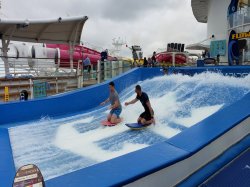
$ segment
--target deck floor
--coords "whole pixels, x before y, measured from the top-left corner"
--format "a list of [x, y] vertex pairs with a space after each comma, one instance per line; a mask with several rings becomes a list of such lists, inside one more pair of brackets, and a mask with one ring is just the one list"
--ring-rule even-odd
[[250, 185], [250, 148], [248, 148], [248, 149], [224, 167], [214, 175], [202, 184], [201, 187], [249, 187]]

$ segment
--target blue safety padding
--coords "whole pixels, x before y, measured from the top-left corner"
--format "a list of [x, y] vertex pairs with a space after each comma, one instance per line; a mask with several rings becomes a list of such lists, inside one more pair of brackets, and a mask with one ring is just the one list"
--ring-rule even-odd
[[141, 68], [141, 81], [148, 79], [152, 79], [153, 77], [160, 76], [164, 75], [164, 71], [163, 73], [162, 68]]
[[[191, 187], [200, 185], [203, 182], [212, 175], [231, 161], [241, 153], [250, 147], [250, 135], [249, 135], [226, 151], [221, 155], [217, 158], [205, 166], [197, 172], [192, 175], [184, 181], [182, 183], [178, 184], [178, 187]], [[236, 185], [239, 186], [243, 186], [241, 185]], [[235, 171], [232, 172], [235, 173]]]
[[130, 183], [147, 175], [160, 170], [176, 162], [185, 158], [189, 153], [166, 143], [161, 143], [151, 147], [149, 147], [108, 161], [80, 170], [46, 181], [46, 187], [60, 187], [65, 186], [69, 187], [82, 186], [94, 187], [113, 186], [121, 186]]
[[10, 143], [8, 129], [2, 128], [0, 128], [0, 186], [3, 187], [8, 187], [12, 186], [13, 181], [15, 176], [15, 168], [13, 159], [12, 155], [12, 151]]
[[212, 72], [221, 73], [224, 75], [226, 75], [240, 77], [248, 75], [250, 72], [250, 66], [210, 66], [208, 67], [180, 67], [176, 68], [174, 67], [169, 69], [169, 73], [180, 73], [188, 75], [192, 75], [191, 76], [195, 74], [200, 73], [207, 71]]
[[[171, 144], [189, 152], [194, 153], [198, 151], [219, 137], [231, 129], [245, 119], [250, 116], [250, 92], [242, 98], [242, 99], [228, 107], [224, 108], [195, 125], [191, 128], [185, 130], [174, 137], [168, 140], [167, 141]], [[187, 139], [189, 141], [183, 141]]]

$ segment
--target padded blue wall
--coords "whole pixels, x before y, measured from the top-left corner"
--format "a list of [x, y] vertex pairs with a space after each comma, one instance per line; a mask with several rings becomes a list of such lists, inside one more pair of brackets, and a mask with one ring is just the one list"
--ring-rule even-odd
[[0, 128], [0, 186], [3, 187], [7, 187], [12, 186], [12, 183], [15, 176], [15, 168], [13, 159], [12, 155], [12, 151], [10, 143], [8, 129], [2, 128]]
[[[163, 143], [140, 150], [81, 170], [46, 181], [46, 186], [51, 186], [55, 187], [60, 186], [77, 186], [81, 185], [92, 186], [118, 186], [129, 183], [149, 174], [164, 168], [189, 156], [201, 149], [209, 143], [238, 124], [241, 121], [250, 116], [250, 93], [239, 101], [228, 107], [223, 109], [189, 129], [186, 130], [175, 137]], [[98, 106], [100, 102], [107, 98], [109, 81], [99, 85], [93, 86], [57, 96], [36, 100], [24, 102], [16, 102], [4, 104], [0, 104], [0, 125], [4, 125], [0, 129], [0, 186], [11, 186], [15, 171], [8, 131], [4, 124], [10, 124], [39, 119], [42, 116], [50, 116], [52, 117], [85, 111]], [[160, 68], [137, 68], [113, 79], [119, 92], [138, 81], [154, 77], [163, 74]], [[250, 72], [250, 67], [222, 67], [210, 68], [206, 67], [204, 68], [174, 68], [174, 71], [177, 72], [191, 75], [209, 70], [222, 72], [224, 74], [246, 74]], [[195, 135], [200, 141], [190, 139]], [[223, 125], [220, 123], [222, 118], [224, 119]], [[193, 140], [187, 144], [188, 140]], [[209, 123], [214, 125], [205, 125]], [[227, 114], [233, 113], [232, 116]]]
[[193, 68], [188, 67], [172, 68], [169, 69], [169, 72], [172, 73], [181, 73], [189, 75], [193, 75], [199, 73], [201, 73], [205, 71], [216, 72], [222, 73], [224, 75], [234, 76], [239, 77], [248, 75], [250, 72], [250, 66], [211, 66], [207, 67], [191, 67]]

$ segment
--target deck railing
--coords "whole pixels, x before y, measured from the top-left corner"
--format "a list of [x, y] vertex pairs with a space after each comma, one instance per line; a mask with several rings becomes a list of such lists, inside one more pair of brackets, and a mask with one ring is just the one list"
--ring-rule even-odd
[[234, 13], [229, 16], [228, 17], [228, 30], [231, 30], [236, 29], [240, 27], [244, 27], [245, 26], [250, 25], [250, 7], [245, 7]]

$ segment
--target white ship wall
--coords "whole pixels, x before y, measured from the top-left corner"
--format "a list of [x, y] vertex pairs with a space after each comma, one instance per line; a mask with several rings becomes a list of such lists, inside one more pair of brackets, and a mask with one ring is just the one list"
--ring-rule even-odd
[[[216, 36], [210, 41], [217, 40], [224, 40], [226, 39], [228, 44], [227, 21], [227, 13], [228, 7], [231, 1], [232, 0], [210, 0], [208, 6], [208, 12], [207, 31], [207, 36], [208, 38], [212, 36], [212, 35]], [[221, 62], [228, 62], [228, 56], [227, 58], [228, 50], [226, 50], [226, 55], [220, 57]]]

